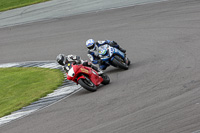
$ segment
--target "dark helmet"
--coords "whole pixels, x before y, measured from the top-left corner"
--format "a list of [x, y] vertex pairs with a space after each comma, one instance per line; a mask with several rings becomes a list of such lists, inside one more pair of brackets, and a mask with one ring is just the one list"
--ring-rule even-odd
[[61, 65], [65, 65], [66, 63], [66, 58], [64, 54], [60, 54], [56, 57], [56, 61]]

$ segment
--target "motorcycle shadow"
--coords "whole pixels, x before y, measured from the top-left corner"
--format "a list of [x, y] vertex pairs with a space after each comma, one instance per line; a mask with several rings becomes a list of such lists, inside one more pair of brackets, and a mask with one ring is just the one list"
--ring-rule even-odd
[[84, 95], [88, 94], [97, 93], [98, 91], [106, 89], [107, 87], [108, 86], [113, 83], [110, 82], [109, 84], [105, 85], [101, 84], [97, 87], [97, 91], [93, 92], [91, 92], [87, 90], [82, 87], [80, 91], [79, 89], [79, 92], [75, 95]]
[[[111, 67], [108, 69], [104, 71], [104, 73], [109, 74], [120, 72], [122, 72], [127, 71], [134, 68], [134, 66], [135, 65], [131, 64], [130, 63], [129, 68], [128, 70], [124, 70], [119, 68]], [[108, 76], [109, 76], [109, 75], [108, 74]]]

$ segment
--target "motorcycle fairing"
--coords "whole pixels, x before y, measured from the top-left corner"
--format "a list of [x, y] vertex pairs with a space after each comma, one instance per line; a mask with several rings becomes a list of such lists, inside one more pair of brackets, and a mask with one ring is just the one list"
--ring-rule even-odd
[[[100, 49], [99, 54], [100, 56], [102, 61], [104, 61], [109, 64], [110, 64], [109, 61], [111, 60], [111, 62], [114, 58], [114, 56], [112, 56], [116, 54], [122, 57], [124, 60], [125, 58], [125, 54], [116, 48], [114, 47], [108, 46], [110, 45], [105, 44], [105, 45], [99, 47], [99, 51]], [[105, 55], [103, 54], [105, 50], [107, 51]], [[111, 56], [111, 59], [110, 58]]]

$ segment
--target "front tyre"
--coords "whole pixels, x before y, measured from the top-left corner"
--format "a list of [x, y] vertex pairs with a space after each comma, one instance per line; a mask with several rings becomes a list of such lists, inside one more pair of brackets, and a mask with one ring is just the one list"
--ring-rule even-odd
[[128, 65], [126, 64], [122, 58], [116, 55], [113, 60], [112, 63], [119, 67], [120, 68], [124, 69], [125, 70], [129, 69], [128, 68]]
[[110, 83], [110, 79], [106, 74], [102, 74], [101, 76], [103, 79], [102, 83], [100, 84], [106, 85]]
[[128, 64], [127, 65], [129, 66], [131, 62], [127, 57]]
[[82, 87], [91, 92], [95, 92], [97, 89], [96, 85], [87, 77], [85, 76], [84, 75], [85, 79], [82, 79], [82, 78], [78, 80], [78, 82]]

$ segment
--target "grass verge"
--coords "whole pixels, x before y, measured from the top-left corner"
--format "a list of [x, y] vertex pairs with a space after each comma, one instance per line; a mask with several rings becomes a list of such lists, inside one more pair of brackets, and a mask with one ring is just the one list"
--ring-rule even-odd
[[63, 83], [64, 77], [63, 73], [59, 70], [55, 69], [41, 68], [0, 68], [0, 117], [2, 117], [9, 114], [14, 111], [18, 110], [25, 106], [26, 106], [42, 97], [46, 96], [49, 93], [53, 92], [53, 90], [57, 89]]
[[12, 9], [21, 7], [30, 5], [43, 2], [47, 1], [49, 0], [0, 0], [0, 12], [3, 11], [9, 10]]

